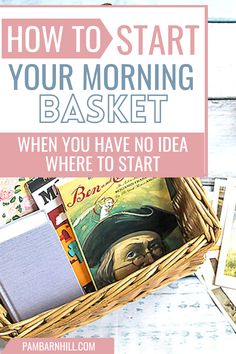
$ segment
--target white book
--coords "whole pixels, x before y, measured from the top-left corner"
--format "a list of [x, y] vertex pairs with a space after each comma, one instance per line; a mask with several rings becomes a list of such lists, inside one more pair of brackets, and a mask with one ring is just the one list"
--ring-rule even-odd
[[83, 295], [83, 291], [74, 273], [62, 247], [54, 228], [44, 211], [39, 211], [20, 219], [10, 224], [0, 228], [0, 298], [12, 319], [17, 322], [31, 317], [42, 312], [69, 302]]

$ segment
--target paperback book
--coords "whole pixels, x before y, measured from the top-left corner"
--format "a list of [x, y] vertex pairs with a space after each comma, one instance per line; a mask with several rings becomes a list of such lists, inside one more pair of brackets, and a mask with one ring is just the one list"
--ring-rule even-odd
[[37, 208], [31, 195], [25, 187], [25, 183], [27, 182], [27, 178], [21, 177], [23, 178], [0, 178], [0, 225], [7, 224], [23, 216], [32, 212], [37, 209]]
[[58, 185], [68, 217], [74, 230], [86, 260], [96, 287], [100, 288], [115, 281], [119, 280], [151, 263], [184, 244], [184, 239], [178, 227], [165, 179], [157, 178], [78, 178], [62, 181]]
[[60, 195], [56, 187], [56, 184], [59, 180], [55, 178], [33, 178], [27, 182], [28, 189], [29, 189], [39, 209], [45, 210], [55, 229], [60, 240], [64, 250], [69, 260], [77, 278], [86, 292], [94, 291], [94, 287], [79, 247], [78, 246], [75, 236], [71, 228], [66, 215]]

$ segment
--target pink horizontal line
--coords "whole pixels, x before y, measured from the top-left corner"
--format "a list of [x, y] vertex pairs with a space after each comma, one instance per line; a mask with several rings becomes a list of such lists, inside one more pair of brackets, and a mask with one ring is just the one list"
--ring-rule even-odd
[[124, 132], [120, 132], [116, 133], [112, 132], [82, 132], [82, 133], [77, 131], [75, 132], [55, 132], [50, 131], [42, 132], [31, 132], [33, 131], [27, 132], [14, 132], [10, 131], [12, 132], [0, 132], [0, 137], [4, 134], [20, 135], [27, 134], [25, 135], [35, 134], [38, 136], [42, 135], [43, 136], [46, 134], [57, 135], [59, 136], [63, 134], [64, 135], [81, 135], [79, 136], [86, 135], [95, 135], [93, 136], [102, 135], [108, 135], [106, 136], [113, 135], [128, 135], [133, 136], [142, 135], [153, 136], [151, 135], [160, 136], [176, 136], [180, 135], [197, 134], [202, 134], [206, 132], [153, 132]]
[[[1, 8], [38, 8], [46, 8], [44, 7], [51, 8], [82, 8], [80, 7], [87, 8], [100, 8], [104, 10], [105, 6], [99, 5], [19, 5], [0, 5]], [[113, 8], [208, 8], [208, 5], [114, 5], [110, 6], [106, 6], [109, 7], [110, 9]]]

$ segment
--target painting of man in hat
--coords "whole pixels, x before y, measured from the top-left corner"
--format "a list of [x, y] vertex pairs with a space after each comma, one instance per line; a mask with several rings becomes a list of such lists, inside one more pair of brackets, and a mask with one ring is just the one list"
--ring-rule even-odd
[[[133, 209], [111, 215], [103, 220], [95, 226], [88, 236], [83, 246], [83, 250], [89, 266], [93, 273], [96, 286], [100, 288], [113, 282], [122, 279], [128, 275], [150, 264], [174, 249], [181, 246], [183, 242], [182, 236], [178, 231], [176, 219], [173, 213], [167, 212], [152, 206], [143, 206], [138, 209]], [[174, 230], [176, 235], [173, 235]], [[171, 235], [172, 241], [170, 239]]]

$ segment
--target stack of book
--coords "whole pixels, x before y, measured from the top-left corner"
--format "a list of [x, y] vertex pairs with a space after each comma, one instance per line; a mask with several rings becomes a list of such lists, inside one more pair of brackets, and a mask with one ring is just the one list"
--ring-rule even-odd
[[[85, 290], [89, 290], [89, 284], [91, 280], [86, 268], [79, 261], [79, 253], [73, 232], [72, 232], [65, 216], [63, 207], [60, 208], [60, 202], [52, 190], [41, 191], [44, 185], [53, 179], [5, 178], [0, 178], [0, 213], [1, 217], [0, 240], [0, 299], [12, 320], [17, 322], [31, 317], [45, 311], [64, 304], [73, 300], [84, 294]], [[57, 207], [54, 213], [52, 202], [56, 198]], [[38, 189], [45, 206], [40, 205], [40, 198], [37, 194]]]
[[203, 180], [203, 183], [206, 187], [213, 206], [222, 226], [222, 235], [213, 249], [208, 252], [206, 256], [206, 261], [197, 273], [197, 275], [200, 280], [206, 287], [213, 300], [228, 320], [234, 330], [236, 331], [236, 179], [215, 179], [213, 182], [208, 180]]
[[[121, 279], [146, 266], [170, 252], [182, 246], [186, 241], [179, 228], [173, 209], [169, 192], [174, 193], [170, 180], [161, 178], [81, 178], [69, 179], [47, 178], [0, 178], [0, 299], [13, 321], [20, 321], [52, 308], [62, 305], [84, 294], [95, 290]], [[206, 261], [196, 274], [206, 287], [214, 301], [236, 331], [236, 179], [204, 179], [202, 181], [223, 228], [222, 237], [206, 256]]]

